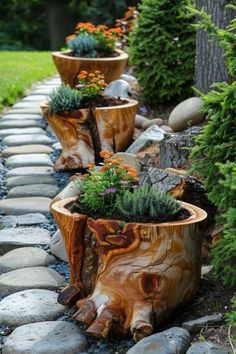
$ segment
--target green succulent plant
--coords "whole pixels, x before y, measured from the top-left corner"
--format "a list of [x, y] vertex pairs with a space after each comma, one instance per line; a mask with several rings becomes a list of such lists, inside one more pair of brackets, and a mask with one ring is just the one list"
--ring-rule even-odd
[[176, 215], [181, 208], [181, 206], [179, 202], [169, 195], [159, 190], [157, 186], [144, 185], [139, 188], [134, 189], [134, 191], [126, 190], [122, 195], [118, 195], [116, 201], [116, 207], [119, 211], [124, 217], [140, 219], [144, 216], [153, 218], [153, 220], [157, 221], [161, 221], [171, 219]]
[[70, 113], [80, 108], [82, 99], [82, 96], [77, 89], [72, 89], [70, 86], [63, 83], [59, 88], [53, 90], [49, 95], [49, 100], [50, 114], [59, 113], [66, 113], [64, 112]]
[[72, 50], [74, 53], [75, 57], [80, 57], [93, 58], [97, 57], [97, 44], [96, 40], [93, 36], [86, 34], [82, 34], [78, 35], [74, 38], [68, 41], [67, 44], [68, 48]]

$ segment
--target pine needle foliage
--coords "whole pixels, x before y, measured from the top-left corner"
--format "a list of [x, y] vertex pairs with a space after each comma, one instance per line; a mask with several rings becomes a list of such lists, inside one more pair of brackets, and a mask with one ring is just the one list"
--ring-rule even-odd
[[151, 217], [154, 221], [161, 221], [171, 219], [175, 216], [180, 209], [181, 208], [179, 202], [169, 195], [162, 192], [155, 186], [144, 185], [131, 192], [130, 190], [126, 190], [121, 196], [117, 196], [116, 203], [116, 207], [119, 211], [124, 217], [133, 218], [138, 218], [142, 219], [143, 216], [147, 217]]
[[[216, 277], [221, 280], [224, 284], [232, 285], [236, 285], [236, 270], [235, 266], [236, 260], [236, 168], [236, 121], [235, 117], [236, 107], [236, 80], [231, 84], [223, 83], [213, 84], [213, 90], [206, 95], [202, 95], [203, 103], [203, 110], [206, 114], [206, 118], [210, 120], [196, 140], [196, 144], [192, 151], [190, 157], [193, 163], [193, 167], [192, 171], [203, 177], [205, 186], [208, 191], [208, 198], [218, 207], [218, 213], [217, 218], [218, 222], [223, 223], [225, 228], [221, 239], [212, 249], [212, 262]], [[200, 28], [205, 29], [219, 39], [219, 43], [225, 50], [226, 63], [230, 73], [236, 75], [236, 69], [235, 64], [236, 22], [234, 19], [226, 30], [222, 30], [211, 24], [209, 17], [202, 11], [197, 15], [201, 15], [203, 19], [200, 24]], [[232, 7], [236, 10], [236, 6]]]
[[75, 111], [80, 108], [82, 97], [78, 90], [72, 89], [70, 86], [63, 83], [59, 88], [53, 90], [49, 95], [49, 100], [50, 114], [59, 113], [70, 113]]
[[75, 57], [80, 57], [93, 58], [97, 57], [97, 44], [96, 40], [93, 36], [85, 34], [86, 35], [81, 34], [68, 41], [67, 44], [68, 48], [74, 52]]
[[191, 0], [143, 0], [138, 8], [140, 12], [139, 18], [137, 19], [134, 31], [130, 38], [130, 45], [129, 52], [131, 59], [131, 63], [134, 67], [136, 76], [141, 87], [144, 100], [149, 104], [154, 105], [167, 102], [173, 100], [177, 101], [185, 98], [191, 96], [191, 85], [193, 84], [194, 72], [195, 48], [195, 30], [192, 25], [196, 17], [185, 7], [191, 5]]

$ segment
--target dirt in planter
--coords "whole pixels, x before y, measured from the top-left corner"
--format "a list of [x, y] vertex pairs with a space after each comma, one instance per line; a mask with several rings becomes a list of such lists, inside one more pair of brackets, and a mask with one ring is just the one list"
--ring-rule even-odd
[[81, 109], [93, 108], [118, 106], [123, 105], [128, 103], [128, 101], [120, 98], [120, 97], [117, 98], [112, 96], [99, 94], [101, 95], [97, 95], [94, 97], [93, 98], [84, 96], [81, 105], [82, 105]]
[[108, 219], [122, 220], [126, 222], [149, 223], [159, 223], [175, 221], [180, 221], [189, 218], [191, 215], [189, 211], [183, 208], [182, 208], [175, 214], [170, 217], [162, 216], [158, 217], [154, 219], [150, 216], [145, 215], [139, 216], [134, 215], [131, 217], [126, 217], [117, 211], [115, 211], [112, 215], [106, 216], [103, 214], [99, 212], [95, 212], [89, 208], [85, 208], [82, 204], [77, 201], [72, 201], [65, 205], [65, 208], [69, 210], [71, 213], [75, 213], [84, 214], [89, 216], [95, 219], [103, 218]]
[[[119, 53], [115, 51], [111, 52], [98, 50], [97, 52], [97, 56], [95, 58], [83, 57], [78, 56], [79, 57], [77, 58], [89, 59], [106, 58], [111, 58], [120, 56], [120, 54]], [[64, 55], [73, 57], [77, 57], [75, 54], [75, 52], [74, 51], [68, 52], [70, 51], [62, 53]]]

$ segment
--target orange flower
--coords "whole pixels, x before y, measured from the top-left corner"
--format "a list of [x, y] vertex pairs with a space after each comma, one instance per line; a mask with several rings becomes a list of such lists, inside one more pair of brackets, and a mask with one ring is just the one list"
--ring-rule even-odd
[[113, 159], [110, 161], [114, 164], [118, 164], [123, 160], [120, 158], [116, 158], [118, 159]]
[[100, 170], [98, 171], [102, 171], [101, 172], [106, 170], [110, 168], [110, 166], [108, 165], [104, 165], [98, 169]]
[[88, 73], [88, 72], [83, 70], [83, 71], [80, 72], [80, 74], [85, 75], [89, 74]]
[[111, 157], [113, 154], [113, 152], [106, 150], [101, 150], [100, 152], [100, 156], [104, 158], [109, 157]]
[[90, 73], [88, 76], [92, 78], [96, 76], [95, 75], [94, 73]]
[[101, 71], [97, 70], [93, 72], [96, 74], [101, 74]]
[[137, 177], [137, 173], [130, 171], [128, 171], [127, 174], [127, 176], [132, 177]]
[[87, 170], [88, 169], [92, 169], [94, 166], [94, 164], [90, 163], [86, 165]]
[[74, 34], [70, 35], [66, 37], [66, 41], [69, 41], [76, 37], [76, 36], [77, 35]]

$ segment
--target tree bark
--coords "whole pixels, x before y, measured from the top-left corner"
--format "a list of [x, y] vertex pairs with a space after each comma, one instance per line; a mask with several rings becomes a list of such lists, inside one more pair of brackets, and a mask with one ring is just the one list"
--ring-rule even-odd
[[[231, 82], [232, 80], [227, 71], [224, 59], [224, 51], [219, 45], [218, 39], [214, 39], [205, 31], [201, 30], [197, 30], [196, 45], [195, 81], [197, 88], [204, 93], [209, 92], [211, 85], [216, 82], [223, 82], [221, 81]], [[225, 4], [230, 3], [226, 0], [197, 0], [196, 5], [198, 9], [203, 8], [207, 13], [211, 15], [213, 23], [221, 28], [225, 28], [235, 16], [235, 11], [225, 8]]]
[[48, 27], [48, 32], [50, 40], [50, 49], [53, 50], [59, 50], [60, 48], [65, 46], [65, 37], [71, 33], [68, 33], [68, 28], [71, 28], [71, 24], [69, 19], [66, 13], [66, 9], [65, 4], [63, 1], [51, 0], [47, 0], [45, 6], [46, 6], [46, 10]]

